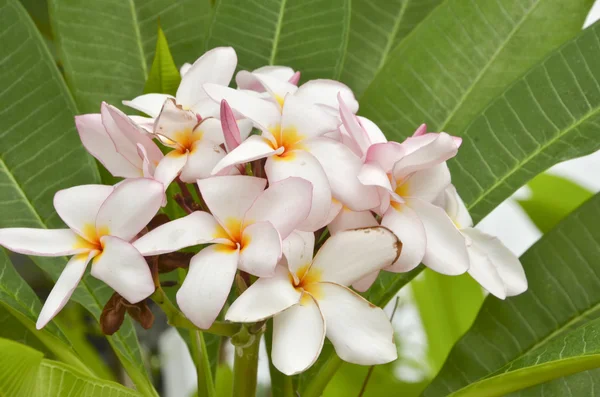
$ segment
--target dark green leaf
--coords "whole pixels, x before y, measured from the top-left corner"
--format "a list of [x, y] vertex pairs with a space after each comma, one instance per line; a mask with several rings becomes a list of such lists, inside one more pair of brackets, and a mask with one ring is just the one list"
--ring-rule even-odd
[[159, 24], [154, 59], [144, 89], [144, 93], [160, 93], [169, 94], [174, 96], [181, 81], [181, 76], [173, 60], [167, 40]]

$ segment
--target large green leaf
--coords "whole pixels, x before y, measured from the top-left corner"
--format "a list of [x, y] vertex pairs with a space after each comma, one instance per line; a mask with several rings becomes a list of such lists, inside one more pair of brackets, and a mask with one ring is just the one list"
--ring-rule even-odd
[[301, 71], [304, 80], [318, 78], [331, 78], [336, 79], [340, 77], [346, 54], [350, 25], [350, 0], [313, 0], [309, 2], [286, 0], [218, 0], [207, 39], [207, 48], [226, 45], [233, 46], [237, 52], [239, 61], [237, 66], [241, 69], [250, 70], [266, 65], [287, 65]]
[[506, 395], [512, 397], [556, 397], [571, 396], [573, 397], [589, 395], [594, 396], [589, 393], [600, 387], [600, 369], [594, 369], [567, 376], [548, 382]]
[[[72, 119], [76, 111], [73, 101], [39, 34], [26, 12], [16, 0], [0, 0], [0, 33], [3, 43], [0, 47], [0, 115], [3, 119], [0, 145], [0, 227], [65, 227], [52, 206], [54, 191], [75, 185], [99, 182], [97, 167], [81, 145]], [[153, 394], [151, 383], [146, 376], [140, 353], [137, 338], [131, 321], [127, 320], [120, 331], [108, 339], [139, 389]], [[80, 303], [98, 319], [104, 303], [112, 293], [105, 284], [87, 275], [73, 294], [73, 299]], [[66, 258], [33, 257], [34, 262], [56, 281], [64, 267]]]
[[104, 100], [119, 107], [122, 100], [141, 95], [150, 69], [157, 40], [157, 25], [159, 17], [176, 64], [180, 65], [185, 62], [192, 62], [203, 53], [204, 26], [210, 7], [208, 0], [153, 0], [149, 1], [119, 0], [50, 0], [50, 18], [59, 49], [59, 56], [63, 63], [66, 78], [77, 103], [80, 113], [99, 112], [100, 103]]
[[521, 359], [530, 353], [550, 346], [552, 340], [599, 316], [600, 312], [600, 265], [598, 253], [600, 249], [600, 194], [597, 194], [548, 233], [521, 257], [530, 287], [524, 294], [502, 301], [492, 297], [487, 298], [473, 326], [453, 349], [441, 372], [426, 391], [425, 396], [442, 396], [461, 388]]
[[465, 0], [448, 0], [439, 6], [398, 46], [365, 93], [361, 102], [363, 115], [373, 119], [388, 134], [388, 138], [401, 139], [412, 133], [420, 123], [426, 122], [432, 130], [449, 132], [460, 135], [472, 119], [493, 99], [502, 93], [506, 86], [546, 56], [546, 54], [573, 36], [580, 30], [594, 0], [493, 0], [487, 1]]
[[342, 73], [341, 80], [352, 88], [356, 96], [360, 97], [387, 60], [393, 49], [443, 0], [396, 0], [388, 1], [352, 0], [351, 26], [347, 53]]

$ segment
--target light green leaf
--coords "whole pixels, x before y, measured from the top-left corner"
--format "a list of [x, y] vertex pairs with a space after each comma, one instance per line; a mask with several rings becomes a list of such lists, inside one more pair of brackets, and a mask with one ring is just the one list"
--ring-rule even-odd
[[101, 100], [121, 107], [121, 101], [141, 95], [150, 70], [157, 41], [157, 24], [159, 17], [164, 33], [170, 42], [170, 50], [177, 65], [195, 61], [203, 52], [204, 25], [210, 9], [209, 1], [183, 0], [178, 1], [168, 0], [138, 1], [130, 0], [108, 0], [98, 1], [76, 0], [49, 0], [51, 22], [58, 45], [59, 56], [63, 63], [66, 78], [81, 113], [98, 113]]
[[[98, 182], [99, 178], [96, 166], [81, 144], [73, 120], [76, 108], [60, 75], [38, 32], [26, 12], [16, 0], [0, 0], [0, 33], [3, 37], [3, 43], [0, 47], [0, 108], [3, 124], [0, 149], [0, 227], [65, 227], [52, 206], [53, 194], [58, 190], [75, 185]], [[151, 396], [154, 392], [151, 383], [146, 375], [139, 350], [139, 345], [131, 321], [127, 320], [119, 332], [108, 339], [138, 388]], [[87, 275], [73, 294], [73, 299], [80, 303], [98, 320], [104, 304], [111, 294], [111, 290], [103, 283]], [[35, 263], [56, 281], [66, 263], [66, 258], [32, 257]]]
[[169, 94], [174, 96], [181, 81], [181, 76], [175, 64], [169, 48], [167, 40], [159, 24], [154, 59], [149, 74], [148, 78], [144, 87], [144, 93], [160, 93]]
[[454, 397], [499, 397], [523, 389], [572, 374], [600, 367], [600, 319], [596, 319], [568, 334], [554, 339], [548, 343], [529, 352], [487, 378], [467, 386], [451, 394]]
[[590, 395], [590, 392], [596, 390], [600, 385], [600, 369], [594, 369], [567, 376], [513, 393], [507, 395], [507, 397], [551, 397], [574, 396], [581, 396]]
[[350, 0], [314, 0], [309, 3], [287, 0], [248, 1], [244, 0], [218, 0], [207, 39], [207, 48], [227, 45], [235, 48], [238, 55], [238, 69], [251, 70], [266, 65], [286, 65], [302, 72], [303, 80], [319, 78], [329, 78], [338, 79], [341, 73], [347, 48], [350, 24]]
[[479, 380], [503, 368], [515, 364], [532, 352], [540, 352], [549, 347], [556, 338], [562, 338], [574, 329], [600, 316], [600, 264], [597, 259], [600, 243], [600, 194], [597, 194], [548, 233], [521, 257], [529, 284], [529, 290], [521, 295], [502, 301], [490, 296], [486, 300], [473, 326], [455, 346], [441, 372], [427, 390], [424, 396], [438, 396], [447, 394]]
[[493, 0], [487, 1], [465, 0], [448, 0], [439, 6], [395, 49], [362, 98], [361, 105], [363, 115], [373, 119], [391, 139], [401, 139], [411, 134], [422, 123], [427, 123], [431, 130], [461, 135], [469, 123], [493, 99], [502, 93], [509, 84], [541, 60], [551, 51], [580, 31], [593, 0]]
[[394, 49], [434, 8], [444, 0], [394, 0], [390, 1], [352, 0], [351, 25], [347, 54], [341, 77], [341, 81], [349, 85], [353, 90], [356, 96], [360, 97], [376, 75], [383, 66]]
[[541, 232], [545, 233], [552, 229], [556, 224], [584, 202], [594, 195], [591, 192], [570, 180], [559, 176], [544, 173], [537, 176], [527, 184], [532, 193], [530, 198], [517, 201]]
[[[233, 391], [232, 387], [233, 381], [233, 372], [228, 363], [223, 363], [218, 366], [216, 374], [216, 397], [233, 397], [232, 395]], [[275, 397], [277, 396], [273, 395]]]
[[43, 357], [42, 353], [30, 347], [5, 339], [0, 339], [0, 350], [2, 353], [0, 356], [0, 396], [5, 397], [29, 397], [33, 396], [38, 368], [42, 361]]

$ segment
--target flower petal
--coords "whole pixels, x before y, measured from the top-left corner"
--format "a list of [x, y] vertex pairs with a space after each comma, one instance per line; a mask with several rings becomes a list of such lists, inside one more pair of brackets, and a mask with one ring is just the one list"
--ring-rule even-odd
[[270, 222], [258, 222], [244, 228], [242, 238], [243, 245], [240, 254], [239, 269], [259, 277], [269, 277], [273, 275], [275, 268], [282, 254], [282, 246], [281, 239], [277, 231]]
[[138, 96], [130, 101], [123, 101], [122, 103], [127, 106], [142, 112], [154, 118], [158, 117], [166, 99], [174, 97], [166, 94], [151, 93]]
[[371, 209], [379, 205], [379, 197], [376, 188], [372, 186], [365, 185], [359, 181], [358, 176], [364, 163], [346, 146], [341, 143], [325, 137], [321, 137], [308, 140], [302, 143], [307, 149], [321, 164], [328, 178], [333, 196], [349, 208], [355, 211], [362, 211]]
[[322, 135], [328, 132], [336, 130], [339, 124], [338, 120], [316, 105], [307, 102], [294, 95], [288, 95], [285, 99], [282, 112], [281, 121], [281, 133], [283, 142], [287, 142], [286, 134], [290, 134], [293, 139], [301, 140]]
[[339, 357], [348, 362], [363, 365], [371, 365], [382, 364], [394, 361], [397, 357], [397, 351], [394, 341], [394, 333], [391, 323], [382, 309], [373, 305], [349, 289], [340, 285], [332, 283], [320, 283], [320, 289], [322, 296], [317, 299], [327, 325], [327, 337], [332, 343]]
[[101, 118], [101, 114], [84, 114], [86, 115], [75, 116], [75, 122], [82, 143], [89, 153], [97, 159], [113, 176], [120, 177], [139, 177], [141, 174], [141, 169], [130, 162], [117, 151], [114, 143], [106, 131]]
[[332, 235], [334, 235], [342, 231], [353, 229], [361, 228], [378, 226], [378, 222], [370, 211], [353, 211], [345, 207], [344, 207], [333, 221], [328, 225], [328, 229]]
[[290, 281], [288, 270], [283, 266], [277, 266], [275, 270], [275, 274], [271, 277], [260, 278], [238, 297], [232, 304], [225, 315], [225, 320], [234, 322], [255, 322], [264, 320], [279, 313], [300, 301], [301, 293], [294, 288]]
[[203, 84], [208, 83], [213, 83], [224, 86], [228, 86], [230, 82], [237, 65], [237, 56], [233, 47], [218, 47], [208, 51], [195, 61], [191, 67], [186, 72], [182, 79], [176, 94], [177, 102], [189, 108], [207, 96], [202, 88]]
[[419, 265], [423, 258], [427, 241], [425, 230], [423, 224], [414, 210], [404, 204], [395, 204], [389, 207], [382, 218], [381, 225], [386, 227], [396, 234], [403, 245], [401, 254], [397, 261], [391, 266], [384, 270], [393, 272], [407, 272]]
[[192, 65], [192, 64], [187, 62], [183, 64], [180, 69], [180, 73], [181, 77], [182, 77], [188, 72]]
[[311, 210], [308, 217], [296, 228], [303, 231], [315, 231], [322, 227], [326, 224], [332, 200], [331, 191], [327, 177], [322, 167], [316, 158], [308, 152], [301, 150], [294, 150], [287, 153], [285, 157], [273, 156], [268, 159], [265, 165], [265, 171], [269, 181], [272, 184], [290, 177], [297, 177], [304, 178], [313, 185]]
[[298, 281], [296, 273], [302, 268], [308, 268], [312, 262], [315, 243], [315, 235], [311, 232], [304, 232], [296, 230], [289, 235], [282, 243], [283, 249], [283, 253], [286, 257], [289, 271], [294, 277], [298, 283]]
[[265, 221], [270, 222], [280, 234], [281, 239], [285, 239], [301, 222], [305, 220], [310, 211], [312, 198], [312, 184], [303, 178], [291, 177], [271, 184], [256, 200], [245, 215], [244, 224]]
[[45, 302], [37, 319], [36, 326], [38, 330], [47, 325], [66, 304], [83, 276], [88, 263], [95, 253], [85, 253], [74, 256], [69, 260], [55, 284]]
[[357, 281], [352, 284], [352, 286], [356, 291], [360, 292], [364, 292], [368, 290], [376, 280], [380, 272], [379, 270], [376, 271], [369, 274]]
[[458, 194], [455, 187], [453, 185], [449, 185], [441, 196], [442, 206], [448, 215], [457, 226], [460, 229], [472, 227], [473, 223], [472, 219], [464, 203]]
[[233, 111], [225, 99], [221, 101], [220, 114], [221, 122], [225, 143], [226, 148], [228, 153], [240, 145], [241, 141], [240, 130], [235, 118]]
[[410, 199], [407, 203], [417, 214], [425, 229], [426, 239], [426, 245], [425, 254], [422, 260], [423, 264], [440, 273], [450, 275], [458, 275], [467, 271], [469, 266], [469, 259], [466, 247], [466, 243], [465, 239], [448, 216], [443, 209], [421, 200], [417, 199]]
[[506, 292], [504, 284], [497, 270], [486, 253], [472, 243], [467, 236], [467, 250], [469, 257], [469, 268], [468, 272], [470, 276], [489, 292], [500, 299], [506, 299]]
[[313, 275], [323, 282], [333, 282], [343, 285], [348, 286], [375, 271], [390, 265], [397, 259], [402, 247], [397, 238], [388, 228], [379, 227], [342, 231], [330, 237], [318, 251], [305, 278]]
[[402, 197], [414, 197], [431, 203], [450, 185], [451, 179], [450, 172], [445, 162], [416, 172], [412, 174], [398, 185], [396, 192], [403, 192]]
[[244, 85], [257, 88], [252, 90], [259, 92], [267, 92], [271, 95], [274, 102], [281, 105], [286, 95], [295, 93], [298, 89], [296, 85], [289, 83], [287, 79], [283, 79], [267, 74], [244, 71], [240, 71], [236, 76], [236, 81], [242, 81]]
[[302, 372], [311, 366], [317, 359], [322, 349], [325, 336], [325, 323], [317, 302], [309, 294], [305, 294], [300, 303], [291, 307], [274, 317], [272, 350], [271, 355], [272, 363], [278, 370], [287, 375], [292, 375]]
[[59, 216], [71, 229], [90, 242], [97, 243], [95, 228], [96, 217], [102, 205], [114, 190], [114, 186], [98, 185], [83, 185], [69, 188], [58, 191], [54, 197], [54, 206]]
[[363, 165], [358, 174], [357, 179], [363, 184], [367, 186], [376, 186], [381, 188], [388, 192], [394, 194], [393, 189], [389, 179], [386, 173], [382, 168], [375, 164], [368, 163]]
[[321, 79], [315, 79], [307, 82], [301, 85], [295, 95], [296, 96], [303, 99], [308, 102], [323, 105], [338, 110], [338, 93], [342, 98], [352, 113], [356, 113], [358, 111], [359, 105], [351, 89], [344, 84], [335, 80]]
[[374, 144], [369, 147], [365, 162], [378, 165], [385, 173], [391, 173], [395, 163], [402, 159], [405, 154], [405, 150], [399, 143], [391, 141], [393, 142], [380, 143]]
[[183, 248], [201, 244], [206, 244], [215, 242], [227, 244], [229, 240], [218, 238], [218, 233], [221, 228], [213, 216], [205, 212], [197, 211], [184, 217], [171, 221], [160, 226], [144, 235], [131, 244], [144, 256], [158, 255], [176, 251]]
[[225, 151], [217, 143], [203, 139], [194, 143], [191, 150], [188, 154], [186, 163], [182, 169], [180, 178], [183, 182], [190, 183], [194, 183], [196, 180], [210, 177], [214, 168], [226, 155]]
[[388, 142], [384, 134], [378, 126], [374, 122], [367, 118], [361, 116], [357, 116], [360, 123], [367, 135], [369, 139], [371, 145], [380, 143], [384, 143]]
[[163, 184], [155, 180], [144, 178], [126, 180], [119, 184], [103, 203], [98, 212], [95, 225], [98, 235], [109, 234], [123, 239], [129, 241], [139, 233], [150, 221], [156, 214], [160, 208], [163, 201], [164, 191]]
[[344, 127], [350, 138], [359, 149], [362, 157], [362, 155], [365, 155], [371, 143], [366, 131], [362, 127], [358, 119], [345, 103], [341, 95], [338, 92], [338, 97], [340, 116]]
[[263, 67], [256, 69], [251, 72], [245, 71], [240, 71], [236, 76], [236, 83], [239, 89], [250, 90], [260, 92], [264, 92], [265, 90], [263, 86], [255, 77], [255, 75], [268, 76], [283, 81], [289, 81], [295, 74], [292, 68], [285, 66], [263, 66]]
[[220, 161], [216, 165], [212, 171], [213, 175], [219, 173], [224, 169], [233, 165], [247, 163], [262, 158], [266, 158], [275, 154], [281, 154], [284, 148], [274, 149], [269, 140], [261, 136], [252, 135], [229, 153]]
[[153, 293], [155, 289], [150, 269], [145, 259], [133, 245], [117, 237], [111, 236], [105, 236], [101, 238], [103, 249], [102, 253], [93, 260], [91, 271], [92, 276], [96, 277], [104, 282], [122, 296], [129, 302], [133, 304], [141, 301]]
[[[451, 136], [443, 132], [438, 134], [426, 134], [421, 136], [408, 138], [401, 144], [405, 150], [406, 154], [393, 166], [393, 175], [395, 180], [399, 180], [416, 171], [426, 169], [443, 162], [457, 155], [458, 147]], [[423, 145], [414, 141], [423, 141]], [[431, 135], [435, 135], [434, 139], [430, 138]]]
[[220, 312], [228, 296], [236, 273], [239, 256], [239, 251], [228, 246], [216, 244], [205, 248], [192, 258], [187, 276], [177, 294], [177, 303], [184, 314], [197, 326], [203, 329], [209, 328]]
[[88, 242], [69, 229], [44, 229], [22, 228], [2, 228], [0, 231], [0, 245], [11, 251], [27, 255], [40, 256], [59, 256], [79, 254], [88, 252], [95, 247], [90, 245]]
[[154, 179], [160, 182], [164, 185], [165, 191], [171, 183], [181, 172], [188, 160], [188, 153], [183, 154], [178, 151], [174, 150], [170, 152], [159, 162], [154, 171]]
[[195, 127], [199, 124], [199, 120], [196, 114], [192, 111], [183, 109], [176, 104], [174, 99], [167, 99], [164, 104], [154, 124], [154, 133], [157, 134], [161, 142], [166, 145], [172, 147], [180, 148], [182, 142], [185, 138], [193, 133]]

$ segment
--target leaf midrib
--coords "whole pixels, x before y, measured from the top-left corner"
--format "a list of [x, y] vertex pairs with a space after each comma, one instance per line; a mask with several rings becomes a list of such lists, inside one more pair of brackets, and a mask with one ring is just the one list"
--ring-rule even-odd
[[147, 68], [145, 54], [142, 43], [141, 33], [138, 21], [138, 17], [133, 0], [129, 0], [130, 11], [131, 11], [134, 30], [136, 42], [139, 52], [142, 69], [144, 77], [144, 81], [146, 81], [148, 77], [148, 73]]
[[278, 18], [277, 23], [275, 27], [275, 31], [273, 41], [273, 45], [271, 49], [271, 52], [269, 60], [269, 65], [274, 65], [277, 53], [283, 19], [286, 3], [287, 5], [287, 0], [282, 0], [280, 6]]
[[378, 66], [374, 74], [375, 77], [382, 68], [386, 61], [392, 49], [393, 43], [402, 21], [408, 5], [412, 0], [404, 0], [398, 14], [391, 31], [388, 35], [386, 45], [383, 52]]

